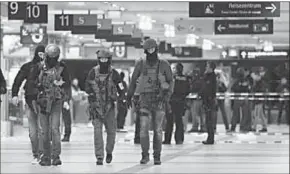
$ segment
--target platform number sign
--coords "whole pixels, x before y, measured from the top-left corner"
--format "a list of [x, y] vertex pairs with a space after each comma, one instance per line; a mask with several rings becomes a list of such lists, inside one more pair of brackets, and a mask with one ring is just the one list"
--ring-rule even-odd
[[30, 4], [26, 6], [25, 11], [26, 11], [24, 21], [26, 23], [47, 23], [48, 21], [48, 10], [47, 5]]
[[71, 30], [71, 29], [73, 25], [73, 15], [67, 14], [56, 14], [55, 17], [55, 31], [67, 31]]
[[26, 14], [25, 7], [26, 9], [27, 3], [25, 2], [8, 2], [8, 20], [23, 20]]

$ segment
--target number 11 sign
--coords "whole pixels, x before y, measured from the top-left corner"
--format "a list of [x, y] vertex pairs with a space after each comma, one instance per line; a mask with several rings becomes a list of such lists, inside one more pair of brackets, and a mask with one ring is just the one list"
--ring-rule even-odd
[[70, 31], [72, 29], [73, 23], [73, 15], [69, 14], [57, 14], [56, 13], [55, 18], [54, 22], [55, 20], [54, 27], [55, 31]]

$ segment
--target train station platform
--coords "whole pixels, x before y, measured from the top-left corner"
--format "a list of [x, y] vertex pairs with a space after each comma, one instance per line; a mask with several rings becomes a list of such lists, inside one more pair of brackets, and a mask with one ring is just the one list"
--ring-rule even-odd
[[[27, 130], [20, 130], [24, 134], [13, 137], [5, 138], [1, 138], [1, 173], [289, 173], [289, 126], [283, 125], [277, 126], [272, 124], [268, 128], [268, 133], [254, 134], [255, 133], [240, 134], [242, 133], [228, 134], [223, 132], [223, 125], [218, 125], [215, 145], [211, 146], [202, 145], [200, 142], [206, 138], [206, 134], [190, 133], [185, 133], [185, 141], [183, 145], [175, 145], [174, 140], [171, 145], [163, 145], [162, 158], [162, 165], [154, 167], [152, 155], [150, 157], [151, 161], [146, 165], [140, 165], [139, 161], [141, 157], [141, 146], [133, 144], [133, 127], [128, 127], [128, 132], [119, 132], [117, 135], [117, 141], [113, 156], [113, 160], [111, 164], [105, 164], [102, 166], [96, 166], [95, 161], [93, 143], [93, 129], [86, 126], [78, 126], [73, 128], [73, 132], [69, 143], [62, 143], [62, 152], [61, 157], [63, 164], [60, 166], [43, 167], [38, 165], [33, 165], [29, 162], [32, 161], [30, 144]], [[151, 150], [152, 148], [152, 132], [151, 134]], [[152, 154], [152, 149], [149, 154]]]

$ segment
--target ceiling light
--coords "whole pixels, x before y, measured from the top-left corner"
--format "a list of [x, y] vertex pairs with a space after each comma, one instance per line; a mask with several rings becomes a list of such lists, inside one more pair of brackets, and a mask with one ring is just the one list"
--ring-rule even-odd
[[115, 4], [114, 4], [110, 5], [115, 8], [119, 6]]
[[223, 47], [224, 46], [218, 45], [217, 44], [217, 48], [222, 49]]
[[76, 2], [69, 2], [69, 5], [72, 6], [85, 6], [85, 2], [80, 2], [74, 1]]

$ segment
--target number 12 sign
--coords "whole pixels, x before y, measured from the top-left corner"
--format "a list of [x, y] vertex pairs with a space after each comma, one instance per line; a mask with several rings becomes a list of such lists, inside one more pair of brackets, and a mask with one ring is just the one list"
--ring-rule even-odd
[[54, 22], [55, 20], [54, 27], [55, 31], [70, 31], [72, 29], [73, 23], [73, 15], [69, 14], [57, 14], [56, 13], [55, 18]]

